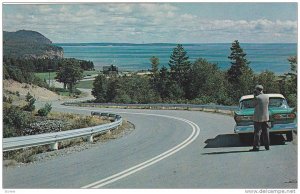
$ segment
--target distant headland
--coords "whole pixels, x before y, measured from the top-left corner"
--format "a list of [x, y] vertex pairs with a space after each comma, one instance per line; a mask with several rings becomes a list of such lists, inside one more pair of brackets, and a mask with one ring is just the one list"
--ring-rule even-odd
[[16, 58], [32, 58], [36, 59], [43, 58], [48, 58], [52, 59], [57, 57], [58, 59], [63, 58], [64, 54], [63, 48], [52, 44], [52, 41], [47, 38], [39, 32], [28, 30], [20, 30], [15, 32], [11, 32], [3, 31], [3, 53], [5, 57]]

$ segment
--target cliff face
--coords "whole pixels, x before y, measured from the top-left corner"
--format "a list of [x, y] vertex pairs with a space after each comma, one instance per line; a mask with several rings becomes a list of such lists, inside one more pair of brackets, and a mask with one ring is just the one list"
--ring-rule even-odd
[[33, 31], [22, 30], [15, 32], [8, 32], [4, 31], [3, 34], [3, 53], [5, 57], [20, 58], [51, 58], [49, 59], [58, 58], [63, 58], [63, 49], [60, 47], [53, 45], [51, 40], [50, 40], [41, 34], [37, 32]]
[[54, 58], [52, 57], [57, 58], [62, 58], [64, 57], [64, 53], [63, 50], [47, 50], [44, 55], [44, 56], [41, 57], [46, 58], [52, 58], [50, 57]]
[[34, 54], [35, 53], [30, 53], [22, 55], [22, 57], [28, 59], [32, 58], [37, 59], [61, 59], [65, 56], [64, 55], [63, 49], [47, 48], [49, 49], [45, 49], [43, 52]]

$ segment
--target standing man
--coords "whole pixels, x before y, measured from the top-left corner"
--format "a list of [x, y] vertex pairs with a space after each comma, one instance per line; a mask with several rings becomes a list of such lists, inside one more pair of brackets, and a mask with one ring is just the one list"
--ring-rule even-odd
[[269, 112], [268, 108], [269, 104], [269, 99], [268, 95], [264, 94], [263, 91], [263, 86], [258, 84], [255, 88], [254, 95], [254, 107], [255, 107], [253, 119], [254, 123], [254, 138], [253, 147], [254, 148], [249, 151], [259, 151], [260, 143], [260, 138], [261, 134], [262, 134], [264, 145], [266, 150], [269, 150], [269, 134], [268, 127], [269, 127], [267, 122], [269, 121]]

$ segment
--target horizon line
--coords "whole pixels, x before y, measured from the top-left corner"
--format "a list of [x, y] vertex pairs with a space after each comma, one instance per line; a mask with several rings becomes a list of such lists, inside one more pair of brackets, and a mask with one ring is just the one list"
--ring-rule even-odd
[[[155, 42], [141, 43], [123, 42], [52, 42], [52, 44], [130, 44], [135, 45], [152, 44], [173, 44], [175, 45], [180, 44], [184, 45], [185, 44], [231, 44], [234, 42], [206, 42], [184, 43], [166, 42]], [[298, 44], [298, 42], [241, 42], [239, 41], [240, 44]]]

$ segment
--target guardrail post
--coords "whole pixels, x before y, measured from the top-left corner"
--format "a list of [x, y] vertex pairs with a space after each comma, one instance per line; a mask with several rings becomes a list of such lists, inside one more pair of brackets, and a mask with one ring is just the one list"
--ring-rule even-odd
[[51, 144], [50, 147], [50, 148], [52, 151], [57, 150], [58, 150], [58, 142], [55, 142]]
[[88, 142], [93, 143], [93, 135], [92, 134], [88, 136], [87, 139]]

